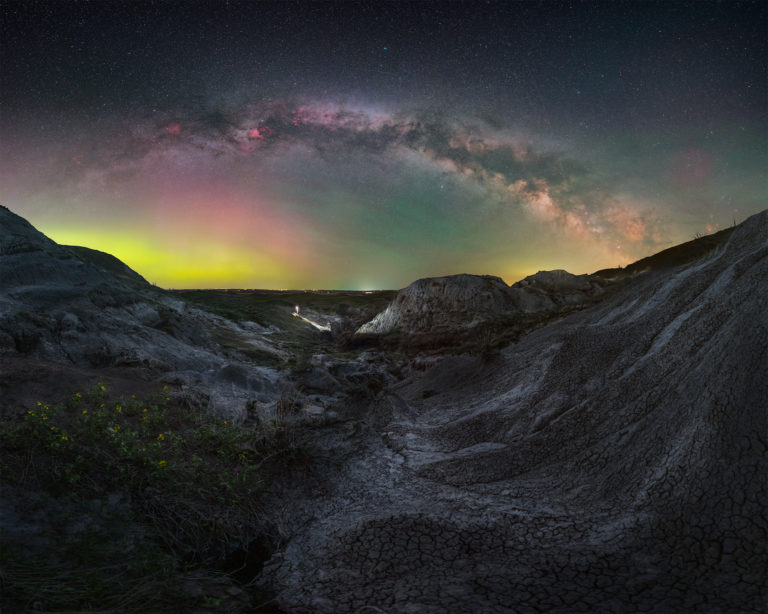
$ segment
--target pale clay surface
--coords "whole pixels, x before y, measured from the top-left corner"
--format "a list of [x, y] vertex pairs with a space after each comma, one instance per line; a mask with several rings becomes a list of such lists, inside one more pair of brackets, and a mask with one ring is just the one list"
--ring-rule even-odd
[[288, 545], [268, 564], [263, 579], [279, 591], [277, 602], [289, 612], [486, 613], [581, 612], [763, 612], [768, 610], [768, 344], [768, 213], [763, 212], [736, 229], [724, 246], [691, 265], [640, 277], [618, 295], [528, 335], [487, 364], [466, 356], [448, 358], [394, 387], [368, 415], [354, 444], [336, 435], [326, 443], [342, 458], [317, 494], [291, 503], [292, 514], [278, 522]]

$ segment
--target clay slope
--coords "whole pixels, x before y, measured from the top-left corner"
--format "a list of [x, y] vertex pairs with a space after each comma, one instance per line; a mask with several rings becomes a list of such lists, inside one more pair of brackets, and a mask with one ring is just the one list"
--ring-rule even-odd
[[[58, 245], [5, 207], [0, 207], [0, 366], [3, 374], [0, 391], [21, 395], [27, 388], [34, 394], [34, 381], [27, 386], [30, 371], [37, 373], [33, 380], [46, 380], [45, 399], [69, 393], [75, 385], [90, 386], [112, 370], [124, 377], [152, 380], [162, 379], [190, 398], [219, 413], [235, 416], [242, 413], [249, 402], [272, 403], [278, 396], [279, 374], [273, 370], [248, 364], [247, 350], [278, 353], [255, 323], [240, 325], [191, 307], [154, 287], [113, 256], [93, 250]], [[5, 397], [1, 409], [25, 402], [24, 397]], [[59, 376], [66, 369], [80, 375], [80, 385]]]
[[448, 357], [424, 373], [416, 373], [385, 394], [347, 434], [328, 434], [325, 487], [292, 501], [293, 515], [273, 518], [288, 546], [268, 563], [262, 581], [277, 591], [277, 602], [288, 612], [486, 613], [581, 612], [764, 612], [768, 603], [768, 402], [768, 308], [765, 289], [768, 278], [768, 211], [739, 225], [721, 247], [686, 265], [639, 275], [610, 298], [534, 332], [503, 350], [491, 364], [469, 356]]

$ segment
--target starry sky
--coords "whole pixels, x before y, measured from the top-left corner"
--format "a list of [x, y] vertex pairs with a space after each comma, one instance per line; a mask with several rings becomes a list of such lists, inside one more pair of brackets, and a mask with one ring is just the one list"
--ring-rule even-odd
[[109, 251], [161, 287], [327, 288], [350, 289], [400, 288], [421, 277], [460, 273], [495, 274], [511, 283], [538, 270], [562, 268], [578, 274], [626, 264], [677, 243], [727, 227], [768, 206], [767, 7], [765, 2], [380, 2], [374, 3], [65, 1], [4, 0], [0, 5], [0, 201], [58, 242]]

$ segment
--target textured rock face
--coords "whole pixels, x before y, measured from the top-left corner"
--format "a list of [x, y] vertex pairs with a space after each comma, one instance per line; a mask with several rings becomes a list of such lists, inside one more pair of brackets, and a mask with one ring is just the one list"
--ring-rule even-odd
[[768, 211], [737, 227], [723, 247], [688, 265], [639, 276], [606, 300], [538, 330], [509, 346], [490, 364], [469, 356], [453, 356], [393, 387], [370, 412], [390, 416], [388, 424], [358, 428], [357, 439], [329, 439], [328, 446], [344, 460], [327, 480], [326, 493], [293, 499], [294, 516], [274, 519], [288, 546], [267, 565], [263, 580], [278, 592], [277, 602], [289, 612], [360, 612], [368, 609], [390, 613], [495, 612], [764, 612], [768, 603], [768, 402], [768, 311], [765, 288], [768, 277]]
[[588, 275], [574, 275], [563, 270], [539, 271], [539, 272], [513, 284], [510, 291], [517, 297], [521, 311], [538, 311], [546, 309], [554, 309], [566, 305], [573, 305], [585, 302], [588, 298], [602, 294], [607, 281]]
[[[396, 328], [401, 328], [408, 331], [434, 331], [438, 329], [463, 328], [470, 327], [482, 319], [506, 312], [514, 308], [508, 286], [498, 277], [461, 274], [445, 277], [420, 279], [399, 292], [394, 301], [381, 313], [357, 331], [362, 334], [384, 334]], [[472, 314], [468, 320], [467, 314]]]
[[[131, 368], [142, 371], [145, 377], [161, 377], [204, 395], [211, 409], [232, 416], [242, 411], [248, 401], [272, 401], [278, 394], [280, 374], [265, 368], [243, 365], [237, 356], [228, 356], [216, 339], [235, 338], [238, 344], [276, 352], [262, 336], [223, 319], [192, 308], [154, 288], [113, 256], [92, 250], [60, 246], [46, 237], [26, 221], [0, 206], [0, 359], [13, 361], [14, 355], [55, 364], [63, 363], [80, 368]], [[246, 373], [233, 379], [233, 371]]]
[[407, 335], [418, 334], [434, 335], [454, 331], [466, 331], [481, 323], [517, 312], [533, 312], [555, 309], [561, 306], [580, 303], [601, 292], [607, 281], [591, 279], [586, 275], [577, 276], [561, 270], [553, 271], [542, 271], [515, 284], [511, 287], [498, 277], [462, 274], [444, 277], [420, 279], [400, 291], [394, 301], [371, 321], [358, 328], [358, 334], [386, 334], [396, 330]]

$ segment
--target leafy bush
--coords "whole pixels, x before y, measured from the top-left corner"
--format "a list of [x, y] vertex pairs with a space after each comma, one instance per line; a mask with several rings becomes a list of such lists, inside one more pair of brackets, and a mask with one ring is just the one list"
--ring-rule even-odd
[[[17, 605], [37, 601], [42, 608], [84, 608], [92, 606], [149, 611], [154, 607], [168, 611], [168, 604], [160, 605], [173, 591], [163, 584], [185, 570], [211, 566], [237, 547], [256, 538], [263, 528], [259, 513], [259, 499], [271, 480], [289, 463], [305, 458], [294, 428], [287, 424], [246, 426], [189, 412], [163, 394], [144, 400], [133, 398], [108, 401], [106, 387], [102, 383], [86, 394], [78, 393], [59, 405], [38, 404], [17, 418], [0, 422], [0, 478], [4, 486], [43, 494], [53, 503], [46, 514], [81, 508], [84, 502], [118, 498], [127, 502], [119, 511], [120, 522], [108, 519], [104, 512], [89, 512], [98, 518], [97, 527], [85, 534], [71, 535], [48, 554], [48, 562], [41, 562], [39, 553], [24, 552], [23, 544], [4, 543], [0, 566], [4, 597]], [[148, 595], [145, 589], [161, 583], [164, 588]], [[51, 577], [60, 579], [51, 586]]]

